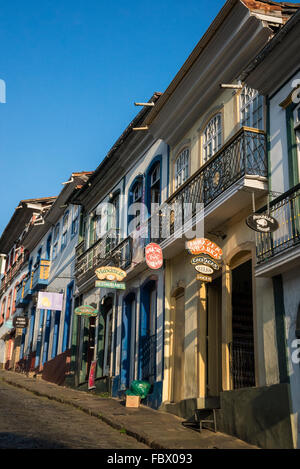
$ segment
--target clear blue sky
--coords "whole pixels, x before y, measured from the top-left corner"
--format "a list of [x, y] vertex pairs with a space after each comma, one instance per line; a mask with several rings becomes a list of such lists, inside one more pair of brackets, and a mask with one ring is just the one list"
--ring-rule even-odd
[[95, 169], [140, 108], [134, 106], [132, 102], [148, 100], [155, 91], [164, 91], [223, 5], [226, 0], [152, 0], [148, 2], [116, 0], [112, 2], [97, 0], [12, 0], [1, 3], [0, 13], [0, 79], [5, 80], [7, 89], [7, 103], [0, 105], [0, 138], [1, 190], [0, 235], [8, 222], [20, 199], [57, 195], [63, 187], [61, 183], [69, 178], [71, 172]]

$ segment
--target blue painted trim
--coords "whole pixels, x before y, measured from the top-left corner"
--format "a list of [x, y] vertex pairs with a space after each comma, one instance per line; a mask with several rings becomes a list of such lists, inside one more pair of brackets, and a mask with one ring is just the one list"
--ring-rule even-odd
[[134, 220], [134, 215], [129, 215], [129, 208], [130, 206], [133, 202], [133, 189], [136, 184], [140, 181], [142, 182], [142, 192], [144, 189], [144, 177], [143, 175], [139, 175], [138, 177], [137, 175], [131, 184], [128, 193], [127, 215], [127, 237], [130, 233], [129, 232], [129, 225], [132, 220], [133, 218]]
[[60, 324], [60, 319], [61, 311], [56, 311], [55, 314], [55, 318], [53, 335], [52, 350], [51, 357], [52, 359], [56, 357], [57, 353], [58, 344]]
[[35, 363], [35, 367], [39, 366], [40, 362], [40, 358], [42, 341], [42, 331], [44, 316], [44, 311], [42, 308], [40, 311], [39, 326], [37, 342], [36, 353]]
[[48, 237], [46, 243], [46, 257], [45, 255], [46, 260], [50, 260], [51, 254], [52, 235], [52, 232]]
[[149, 395], [142, 401], [143, 405], [146, 405], [156, 410], [159, 408], [162, 402], [162, 398], [163, 382], [161, 381], [156, 381], [153, 385], [151, 394], [147, 394]]
[[[156, 338], [155, 343], [155, 351], [157, 348], [157, 279], [147, 279], [140, 288], [140, 317], [139, 340], [138, 367], [138, 378], [143, 380], [142, 371], [142, 348], [143, 338], [146, 338], [148, 336], [150, 316], [150, 292], [154, 290], [156, 291], [156, 301], [155, 324], [155, 334]], [[156, 359], [155, 364], [154, 379], [156, 379]]]
[[64, 328], [63, 332], [62, 353], [67, 349], [69, 340], [70, 332], [71, 317], [72, 307], [72, 298], [74, 285], [74, 281], [71, 281], [67, 286], [66, 304], [65, 307]]
[[131, 360], [130, 354], [131, 348], [132, 319], [132, 305], [136, 298], [135, 293], [130, 293], [123, 299], [122, 316], [121, 350], [120, 371], [120, 385], [121, 389], [125, 389], [129, 387], [130, 370]]
[[147, 169], [145, 173], [145, 204], [147, 207], [149, 216], [151, 215], [151, 211], [150, 213], [151, 208], [150, 189], [151, 189], [150, 182], [150, 174], [156, 164], [159, 163], [160, 165], [160, 200], [161, 202], [162, 182], [162, 155], [160, 154], [161, 155], [156, 155], [152, 160]]
[[48, 358], [49, 344], [50, 333], [51, 321], [51, 310], [47, 310], [47, 314], [45, 327], [44, 346], [43, 353], [42, 364], [44, 365]]
[[31, 309], [30, 326], [29, 335], [28, 344], [29, 349], [33, 338], [34, 331], [35, 319], [36, 308], [34, 307], [32, 307]]

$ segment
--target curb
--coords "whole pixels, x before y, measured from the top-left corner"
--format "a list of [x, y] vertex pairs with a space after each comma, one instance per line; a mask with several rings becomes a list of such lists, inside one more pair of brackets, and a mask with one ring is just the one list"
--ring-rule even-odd
[[17, 388], [24, 389], [29, 392], [40, 397], [46, 397], [51, 400], [64, 404], [69, 405], [89, 415], [97, 418], [110, 426], [118, 431], [125, 430], [126, 434], [134, 438], [139, 442], [143, 443], [153, 449], [171, 449], [154, 440], [151, 440], [147, 435], [143, 435], [121, 425], [111, 418], [106, 416], [101, 413], [98, 413], [92, 410], [87, 406], [83, 406], [82, 404], [78, 404], [68, 399], [56, 397], [47, 393], [32, 389], [30, 386], [26, 386], [26, 384], [21, 384], [0, 375], [0, 381], [3, 381]]

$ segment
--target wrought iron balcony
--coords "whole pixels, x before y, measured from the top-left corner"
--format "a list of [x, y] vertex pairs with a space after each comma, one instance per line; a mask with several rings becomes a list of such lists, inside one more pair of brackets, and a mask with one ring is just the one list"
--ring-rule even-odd
[[23, 298], [26, 300], [31, 298], [33, 291], [32, 287], [32, 283], [33, 279], [34, 271], [32, 271], [27, 273], [24, 279], [24, 289]]
[[25, 283], [25, 279], [23, 279], [19, 284], [17, 287], [16, 296], [16, 300], [15, 304], [16, 308], [21, 308], [25, 306], [30, 302], [29, 298], [25, 299], [24, 296]]
[[32, 284], [32, 290], [38, 290], [42, 289], [46, 287], [48, 283], [49, 274], [50, 270], [50, 260], [40, 259], [38, 263], [34, 265]]
[[[258, 266], [276, 257], [278, 257], [281, 253], [290, 252], [291, 248], [300, 245], [300, 183], [270, 203], [270, 215], [278, 221], [280, 227], [274, 233], [256, 233], [256, 248], [257, 260]], [[258, 213], [267, 213], [267, 207], [262, 208]]]
[[[181, 186], [174, 192], [164, 205], [171, 209], [170, 226], [171, 235], [176, 229], [176, 224], [182, 226], [195, 216], [197, 212], [197, 204], [202, 204], [206, 207], [220, 196], [233, 185], [244, 177], [250, 177], [267, 178], [267, 164], [266, 141], [265, 133], [256, 129], [252, 129], [247, 127], [242, 127], [219, 151], [200, 168]], [[159, 236], [156, 234], [154, 239], [162, 241], [165, 237], [161, 236], [166, 228], [161, 221]]]
[[106, 235], [91, 246], [88, 250], [84, 251], [84, 242], [81, 242], [76, 249], [76, 253], [75, 274], [78, 284], [82, 283], [87, 279], [94, 274], [95, 269], [103, 265], [107, 265], [112, 262], [114, 266], [115, 264], [122, 268], [126, 268], [131, 262], [131, 250], [130, 239], [126, 239], [120, 242], [119, 231], [114, 230], [110, 230]]
[[0, 288], [0, 296], [4, 293], [7, 288], [9, 288], [9, 287], [15, 278], [19, 273], [21, 269], [27, 261], [29, 257], [29, 252], [25, 252], [20, 255], [16, 261], [7, 272], [3, 277]]

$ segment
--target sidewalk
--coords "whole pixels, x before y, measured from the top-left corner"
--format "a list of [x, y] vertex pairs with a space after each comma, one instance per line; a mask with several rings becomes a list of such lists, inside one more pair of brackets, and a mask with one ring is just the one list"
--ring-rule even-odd
[[154, 449], [258, 449], [234, 437], [221, 433], [215, 433], [204, 429], [201, 434], [197, 431], [185, 427], [180, 423], [184, 420], [168, 413], [154, 410], [142, 405], [139, 409], [126, 408], [118, 399], [110, 398], [102, 398], [97, 395], [60, 386], [41, 380], [26, 377], [25, 375], [9, 371], [0, 370], [0, 379], [14, 386], [25, 389], [39, 396], [47, 397], [59, 402], [70, 405], [102, 420], [114, 428], [121, 430], [125, 429], [127, 434]]

